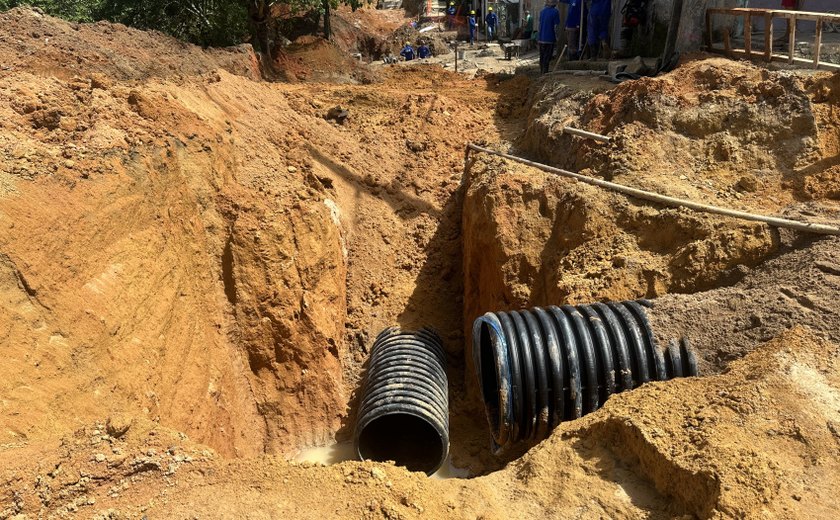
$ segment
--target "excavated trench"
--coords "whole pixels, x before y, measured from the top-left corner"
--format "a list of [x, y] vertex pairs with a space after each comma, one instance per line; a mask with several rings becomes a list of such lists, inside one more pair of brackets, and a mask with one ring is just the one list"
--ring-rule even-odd
[[[426, 505], [439, 515], [512, 489], [504, 498], [527, 496], [533, 516], [562, 507], [591, 507], [596, 493], [603, 517], [626, 516], [641, 510], [702, 516], [716, 509], [747, 517], [775, 496], [809, 496], [810, 490], [782, 488], [784, 479], [763, 453], [777, 452], [771, 438], [799, 439], [836, 426], [831, 387], [833, 364], [820, 353], [840, 332], [837, 240], [800, 236], [754, 224], [656, 206], [567, 181], [496, 157], [477, 156], [464, 166], [463, 138], [624, 184], [705, 202], [802, 219], [837, 220], [840, 143], [840, 76], [797, 74], [716, 59], [689, 61], [676, 74], [610, 87], [596, 80], [492, 76], [470, 81], [434, 68], [385, 70], [375, 84], [267, 84], [256, 80], [248, 53], [169, 49], [158, 38], [105, 25], [76, 27], [20, 10], [1, 17], [16, 42], [28, 42], [33, 31], [51, 37], [50, 58], [21, 59], [19, 48], [0, 39], [0, 53], [16, 66], [0, 76], [0, 217], [1, 320], [7, 331], [0, 383], [3, 462], [17, 473], [2, 483], [4, 498], [32, 482], [80, 500], [83, 487], [51, 467], [73, 467], [107, 484], [98, 501], [113, 499], [122, 479], [138, 479], [168, 466], [169, 443], [215, 450], [189, 478], [263, 474], [272, 481], [248, 489], [272, 490], [288, 476], [311, 487], [296, 498], [305, 505], [313, 487], [340, 489], [362, 517], [380, 484], [428, 491]], [[657, 344], [685, 335], [696, 349], [701, 372], [722, 375], [701, 381], [657, 381], [611, 398], [595, 413], [562, 424], [542, 442], [495, 456], [473, 363], [471, 332], [476, 317], [492, 312], [649, 298]], [[448, 384], [450, 457], [439, 476], [488, 476], [442, 486], [373, 465], [344, 465], [341, 472], [289, 465], [281, 459], [336, 461], [353, 434], [376, 336], [395, 324], [405, 330], [435, 329], [444, 349]], [[563, 124], [611, 135], [608, 146], [562, 135]], [[767, 406], [777, 398], [817, 410], [792, 419]], [[831, 451], [831, 432], [806, 443], [812, 461]], [[44, 489], [26, 489], [26, 512], [60, 507], [43, 503]], [[410, 491], [381, 508], [414, 508]], [[791, 374], [805, 374], [814, 384], [794, 392]], [[736, 361], [779, 335], [766, 355]], [[342, 124], [326, 117], [336, 105], [350, 113]], [[107, 448], [133, 442], [131, 460]], [[800, 450], [789, 450], [792, 468], [802, 468]], [[424, 384], [443, 380], [425, 371]]]
[[[836, 340], [837, 313], [829, 310], [824, 319], [790, 319], [793, 307], [764, 301], [748, 312], [749, 299], [742, 296], [754, 279], [764, 277], [766, 261], [771, 260], [770, 271], [799, 249], [811, 247], [813, 238], [784, 233], [759, 224], [659, 207], [594, 188], [571, 184], [532, 169], [490, 157], [475, 158], [464, 173], [462, 188], [454, 192], [440, 227], [447, 229], [460, 219], [460, 231], [450, 248], [463, 254], [463, 272], [451, 264], [460, 258], [434, 259], [435, 267], [424, 279], [444, 276], [444, 299], [454, 302], [464, 317], [461, 332], [451, 328], [455, 321], [443, 322], [451, 390], [451, 444], [453, 465], [471, 476], [488, 473], [519, 457], [530, 444], [492, 457], [492, 445], [472, 361], [471, 322], [483, 312], [639, 298], [654, 298], [652, 318], [660, 346], [685, 335], [696, 346], [702, 371], [714, 374], [790, 325], [805, 322]], [[731, 87], [722, 78], [731, 73], [724, 62], [717, 70], [700, 63], [691, 65], [688, 74], [697, 76], [692, 92], [676, 92], [667, 82], [624, 87], [613, 106], [597, 93], [568, 95], [570, 87], [546, 82], [531, 84], [529, 96], [500, 98], [496, 109], [506, 114], [527, 112], [529, 121], [515, 147], [533, 158], [556, 158], [556, 164], [620, 182], [724, 205], [742, 207], [737, 201], [756, 201], [769, 191], [779, 206], [807, 198], [801, 191], [780, 189], [798, 171], [807, 172], [819, 143], [828, 143], [819, 153], [831, 154], [837, 125], [826, 125], [821, 89], [829, 88], [818, 83], [793, 83], [786, 74], [751, 71], [750, 81]], [[798, 119], [815, 121], [787, 135], [777, 135], [773, 121], [751, 126], [747, 121], [725, 132], [722, 124], [708, 122], [702, 135], [695, 127], [667, 126], [668, 118], [680, 121], [686, 104], [714, 100], [713, 118], [747, 117], [744, 102], [729, 98], [729, 90], [771, 92], [775, 83], [787, 88], [796, 85], [796, 93], [778, 100], [778, 114], [799, 113]], [[743, 141], [739, 145], [755, 164], [777, 164], [783, 175], [776, 176], [755, 168], [744, 169], [744, 155], [712, 156], [705, 161], [685, 162], [700, 144], [684, 140], [689, 137], [715, 143], [723, 139]], [[736, 333], [731, 340], [723, 339], [733, 312], [781, 317], [762, 332]], [[556, 132], [557, 122], [576, 124], [611, 134], [617, 143], [609, 147], [573, 139]], [[651, 165], [649, 156], [632, 162], [641, 141], [673, 143], [666, 169], [639, 170]], [[415, 298], [406, 326], [442, 326], [434, 306]], [[703, 307], [723, 298], [740, 300], [731, 312], [717, 312], [690, 323], [686, 317], [710, 311]], [[789, 278], [796, 294], [811, 289], [804, 275]], [[621, 106], [632, 98], [652, 114], [641, 115]], [[723, 185], [714, 191], [694, 180], [706, 176]], [[599, 125], [592, 114], [614, 113], [611, 123]], [[771, 141], [783, 144], [784, 152], [762, 144], [765, 129]], [[832, 279], [824, 277], [825, 285], [817, 291], [824, 295], [835, 288]], [[830, 201], [819, 210], [828, 218], [833, 212]], [[352, 410], [345, 422], [346, 433], [355, 418]], [[755, 192], [747, 186], [754, 177], [759, 187]], [[653, 126], [659, 135], [650, 134], [641, 124]], [[758, 134], [738, 135], [740, 127]], [[361, 385], [356, 372], [349, 379]], [[559, 95], [562, 101], [545, 102]]]

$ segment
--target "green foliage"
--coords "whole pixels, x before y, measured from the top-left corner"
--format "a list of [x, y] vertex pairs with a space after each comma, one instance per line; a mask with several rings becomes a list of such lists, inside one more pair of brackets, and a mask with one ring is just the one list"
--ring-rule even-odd
[[235, 0], [99, 0], [100, 5], [95, 14], [98, 18], [120, 23], [137, 28], [158, 30], [184, 40], [206, 46], [223, 46], [241, 43], [247, 34], [247, 12], [243, 1]]
[[[283, 5], [285, 12], [295, 15], [310, 13], [316, 21], [321, 16], [325, 16], [326, 25], [329, 10], [337, 8], [340, 4], [349, 5], [354, 10], [372, 0], [0, 0], [0, 11], [25, 5], [41, 8], [48, 14], [69, 20], [83, 22], [106, 20], [142, 29], [158, 30], [184, 40], [206, 46], [223, 46], [239, 44], [250, 36], [253, 41], [265, 43], [274, 37], [272, 28], [277, 28], [276, 20], [271, 19], [272, 8]], [[309, 23], [299, 19], [297, 23]]]
[[74, 21], [86, 22], [95, 20], [94, 13], [102, 0], [0, 0], [0, 11], [6, 10], [15, 7], [28, 5], [29, 6], [41, 8], [45, 12], [51, 15]]

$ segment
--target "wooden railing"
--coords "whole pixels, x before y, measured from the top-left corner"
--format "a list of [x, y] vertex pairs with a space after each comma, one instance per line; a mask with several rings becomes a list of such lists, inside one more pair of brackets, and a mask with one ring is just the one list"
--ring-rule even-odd
[[[749, 59], [762, 57], [768, 62], [772, 60], [785, 61], [791, 64], [796, 63], [811, 64], [815, 68], [821, 67], [840, 71], [840, 64], [829, 63], [820, 61], [820, 54], [822, 43], [823, 22], [840, 23], [840, 15], [827, 13], [753, 8], [709, 8], [706, 12], [706, 47], [709, 52], [723, 53], [729, 56], [741, 55]], [[742, 17], [744, 21], [744, 49], [735, 49], [732, 46], [730, 30], [723, 30], [723, 49], [715, 48], [713, 44], [713, 32], [712, 19], [713, 15], [725, 15]], [[812, 60], [800, 58], [794, 56], [796, 45], [796, 25], [799, 20], [816, 21], [816, 26]], [[787, 20], [790, 27], [788, 38], [788, 55], [773, 54], [773, 20], [778, 18]], [[752, 47], [752, 28], [754, 19], [764, 19], [764, 45], [760, 52], [754, 51]]]

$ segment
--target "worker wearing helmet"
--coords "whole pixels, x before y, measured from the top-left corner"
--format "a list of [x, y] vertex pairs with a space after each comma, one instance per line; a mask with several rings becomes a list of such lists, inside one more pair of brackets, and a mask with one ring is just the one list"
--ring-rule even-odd
[[421, 41], [418, 47], [417, 51], [417, 55], [418, 59], [426, 59], [431, 57], [432, 55], [431, 49], [426, 41]]
[[493, 7], [488, 7], [488, 13], [485, 18], [486, 28], [486, 36], [488, 41], [495, 39], [496, 35], [496, 31], [498, 23], [498, 17], [494, 11], [493, 13]]
[[412, 61], [415, 57], [415, 52], [413, 48], [410, 43], [411, 42], [406, 42], [405, 47], [401, 50], [400, 55], [407, 61]]
[[452, 30], [455, 24], [455, 18], [457, 11], [454, 1], [450, 1], [447, 9], [448, 21], [448, 30]]
[[471, 10], [468, 18], [469, 32], [469, 39], [471, 47], [475, 41], [475, 34], [477, 29], [476, 12], [475, 10]]

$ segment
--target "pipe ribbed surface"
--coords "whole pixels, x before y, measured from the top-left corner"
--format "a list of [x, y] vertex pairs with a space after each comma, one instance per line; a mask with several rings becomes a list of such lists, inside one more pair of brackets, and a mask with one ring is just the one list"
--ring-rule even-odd
[[488, 313], [475, 320], [472, 333], [473, 359], [489, 424], [498, 451], [523, 442], [537, 442], [547, 437], [553, 428], [563, 421], [578, 418], [599, 408], [612, 394], [636, 388], [646, 382], [698, 375], [696, 358], [687, 341], [672, 341], [664, 352], [658, 346], [647, 315], [648, 301], [628, 301], [616, 303], [598, 303], [591, 305], [552, 307], [506, 312]]
[[428, 474], [434, 473], [447, 458], [449, 449], [448, 382], [445, 369], [446, 357], [440, 337], [430, 330], [402, 331], [396, 328], [388, 328], [378, 335], [372, 348], [354, 434], [354, 448], [362, 460], [391, 461], [412, 471], [422, 471]]

